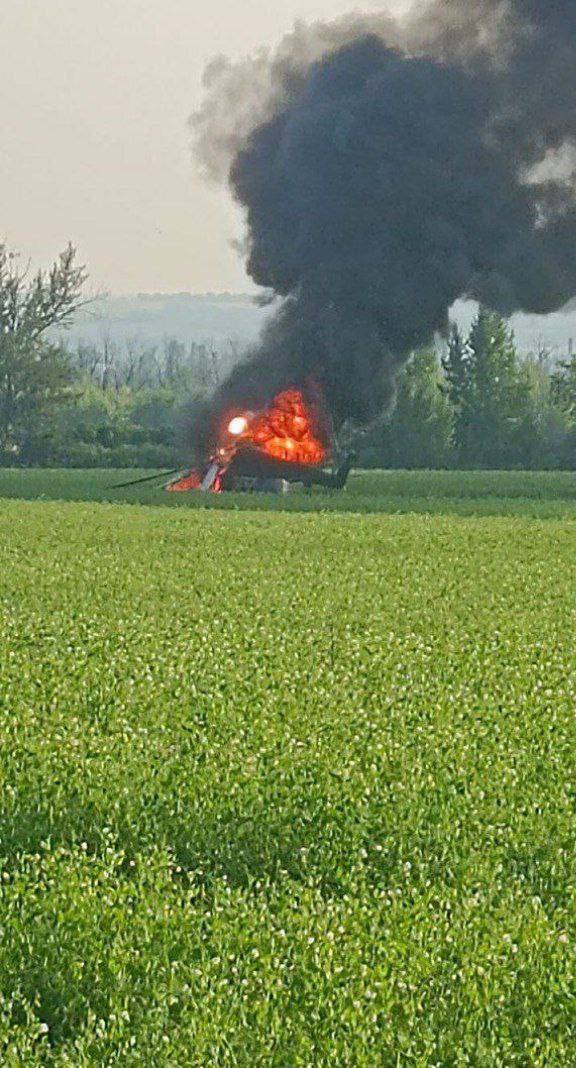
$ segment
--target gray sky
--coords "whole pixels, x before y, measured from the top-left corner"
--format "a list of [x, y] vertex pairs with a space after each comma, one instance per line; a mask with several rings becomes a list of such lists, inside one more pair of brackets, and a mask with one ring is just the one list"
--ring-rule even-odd
[[[208, 187], [195, 171], [186, 120], [201, 97], [201, 71], [214, 54], [240, 55], [277, 40], [298, 19], [334, 18], [350, 10], [350, 0], [155, 0], [0, 0], [0, 237], [37, 264], [47, 264], [70, 238], [89, 267], [92, 288], [117, 292], [247, 289], [249, 283], [230, 241], [241, 232], [241, 221], [225, 193]], [[402, 0], [362, 0], [361, 10], [372, 11], [403, 6]]]

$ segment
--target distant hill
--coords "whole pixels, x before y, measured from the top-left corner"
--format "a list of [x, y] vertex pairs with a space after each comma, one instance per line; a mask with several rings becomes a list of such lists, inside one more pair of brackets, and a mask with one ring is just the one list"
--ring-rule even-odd
[[[169, 337], [183, 341], [210, 342], [219, 348], [228, 347], [230, 342], [241, 349], [256, 339], [271, 309], [259, 307], [250, 295], [233, 293], [211, 294], [178, 293], [174, 294], [144, 294], [120, 297], [109, 296], [100, 298], [81, 312], [66, 336], [73, 344], [80, 340], [97, 343], [106, 340], [122, 343], [129, 339], [156, 344]], [[571, 307], [548, 317], [516, 315], [512, 321], [520, 350], [531, 351], [545, 346], [557, 352], [566, 352], [571, 339], [576, 339], [576, 307]], [[454, 310], [455, 319], [466, 328], [475, 312], [471, 304], [459, 303]]]
[[211, 342], [220, 348], [232, 341], [243, 347], [256, 338], [268, 312], [256, 305], [250, 296], [242, 294], [212, 294], [198, 295], [187, 293], [173, 294], [144, 294], [120, 297], [107, 296], [99, 298], [81, 311], [65, 336], [73, 343], [81, 341], [98, 343], [107, 340], [119, 343], [136, 339], [144, 342], [157, 343], [168, 337], [182, 341]]

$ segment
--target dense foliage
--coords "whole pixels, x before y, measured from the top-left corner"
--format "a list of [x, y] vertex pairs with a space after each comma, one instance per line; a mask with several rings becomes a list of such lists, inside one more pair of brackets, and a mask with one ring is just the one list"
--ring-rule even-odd
[[569, 1065], [575, 1062], [574, 982], [576, 843], [574, 815], [575, 677], [573, 649], [576, 528], [568, 521], [189, 512], [116, 505], [0, 502], [0, 662], [2, 781], [0, 828], [0, 1048], [6, 1065], [397, 1065]]
[[[458, 468], [509, 469], [576, 469], [576, 361], [573, 357], [553, 361], [547, 352], [521, 358], [509, 328], [500, 317], [481, 309], [467, 339], [454, 328], [442, 360], [433, 349], [415, 353], [399, 378], [395, 406], [379, 424], [354, 440], [362, 466], [404, 469]], [[109, 345], [98, 348], [79, 347], [71, 356], [76, 382], [76, 396], [61, 408], [55, 424], [53, 443], [44, 453], [28, 454], [28, 462], [74, 466], [172, 466], [190, 459], [190, 446], [185, 433], [187, 404], [205, 395], [222, 379], [237, 353], [221, 353], [206, 346], [168, 341], [161, 346], [128, 345], [123, 352]]]
[[[17, 268], [17, 259], [0, 246], [0, 463], [6, 466], [55, 466], [85, 468], [172, 467], [192, 461], [188, 411], [217, 387], [241, 354], [231, 343], [226, 351], [196, 342], [186, 345], [172, 338], [157, 345], [128, 341], [122, 347], [108, 340], [67, 349], [53, 340], [53, 327], [66, 325], [82, 302], [83, 269], [76, 266], [73, 247], [67, 248], [49, 273], [41, 273], [31, 280]], [[361, 466], [401, 469], [476, 468], [575, 469], [576, 465], [576, 358], [552, 361], [547, 353], [520, 358], [508, 325], [496, 315], [481, 308], [467, 339], [454, 328], [442, 359], [434, 350], [416, 352], [399, 376], [395, 405], [368, 433], [353, 436]]]
[[58, 351], [65, 364], [66, 394], [56, 403], [40, 405], [14, 443], [11, 455], [4, 454], [4, 462], [11, 459], [26, 465], [50, 465], [86, 468], [99, 467], [162, 466], [173, 467], [186, 452], [186, 406], [211, 391], [236, 354], [232, 350], [221, 354], [202, 344], [184, 345], [174, 340], [168, 340], [159, 346], [131, 342], [122, 347], [106, 341], [100, 346], [80, 344], [74, 350]]
[[75, 249], [69, 244], [48, 272], [40, 271], [31, 279], [26, 270], [20, 267], [18, 258], [0, 243], [0, 457], [17, 461], [25, 457], [27, 449], [45, 451], [49, 448], [46, 422], [52, 412], [67, 402], [71, 380], [69, 360], [62, 347], [50, 339], [49, 332], [53, 327], [67, 325], [82, 303], [82, 289], [86, 279], [84, 269], [76, 264]]
[[361, 450], [361, 459], [369, 466], [412, 468], [456, 467], [462, 469], [576, 469], [576, 361], [572, 356], [554, 361], [546, 351], [523, 357], [517, 351], [511, 331], [500, 317], [481, 308], [467, 338], [454, 326], [445, 354], [440, 362], [434, 352], [417, 353], [399, 378], [397, 404], [383, 424], [369, 433]]

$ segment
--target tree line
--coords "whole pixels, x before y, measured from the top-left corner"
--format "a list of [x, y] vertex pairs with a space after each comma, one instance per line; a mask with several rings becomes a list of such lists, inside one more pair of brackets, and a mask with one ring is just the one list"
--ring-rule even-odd
[[[54, 337], [54, 327], [65, 327], [84, 302], [85, 270], [77, 265], [73, 247], [67, 247], [50, 270], [29, 277], [15, 256], [0, 245], [0, 466], [27, 465], [94, 467], [172, 467], [188, 459], [185, 433], [188, 407], [215, 388], [241, 353], [231, 344], [226, 351], [204, 344], [167, 339], [157, 346], [136, 342], [65, 345]], [[432, 349], [414, 353], [399, 377], [395, 407], [357, 441], [360, 464], [372, 467], [417, 468], [477, 468], [576, 469], [576, 359], [571, 353], [554, 361], [546, 350], [525, 357], [518, 352], [509, 324], [492, 312], [481, 307], [467, 336], [454, 325], [443, 353]]]
[[399, 377], [396, 404], [390, 415], [364, 437], [360, 452], [365, 465], [402, 468], [521, 469], [576, 469], [576, 358], [570, 353], [555, 359], [545, 350], [524, 356], [518, 352], [513, 333], [506, 321], [488, 309], [480, 308], [467, 337], [454, 325], [444, 352], [439, 356], [435, 349], [415, 353]]
[[86, 467], [174, 467], [186, 454], [185, 430], [188, 407], [213, 390], [241, 354], [232, 341], [225, 349], [193, 341], [186, 345], [170, 337], [155, 346], [131, 339], [119, 344], [105, 338], [98, 344], [81, 342], [71, 347], [63, 342], [61, 332], [84, 304], [85, 268], [77, 266], [75, 249], [69, 245], [49, 271], [30, 276], [20, 265], [20, 259], [0, 244], [0, 466], [28, 465]]

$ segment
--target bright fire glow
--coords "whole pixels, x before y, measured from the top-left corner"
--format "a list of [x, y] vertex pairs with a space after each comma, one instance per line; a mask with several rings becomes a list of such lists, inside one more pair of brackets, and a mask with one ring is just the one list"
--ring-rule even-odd
[[168, 484], [167, 489], [171, 492], [188, 492], [188, 491], [200, 489], [201, 483], [201, 479], [199, 473], [194, 470], [187, 475], [178, 480]]
[[[238, 440], [232, 442], [223, 440], [212, 461], [218, 463], [219, 471], [210, 488], [211, 493], [222, 492], [222, 477], [239, 449], [246, 445], [250, 445], [275, 460], [302, 466], [321, 466], [327, 459], [327, 449], [316, 436], [314, 429], [314, 417], [300, 390], [286, 390], [275, 397], [270, 407], [254, 415], [250, 412], [248, 416], [235, 416], [227, 424], [228, 435]], [[168, 486], [172, 492], [182, 492], [201, 488], [204, 475], [195, 470]]]
[[248, 430], [248, 420], [243, 416], [238, 416], [231, 420], [228, 426], [228, 432], [234, 436], [241, 436]]
[[315, 435], [313, 427], [313, 416], [302, 394], [296, 390], [287, 390], [276, 396], [270, 408], [258, 414], [250, 424], [247, 440], [263, 452], [275, 459], [301, 465], [321, 465], [326, 460], [327, 450]]

